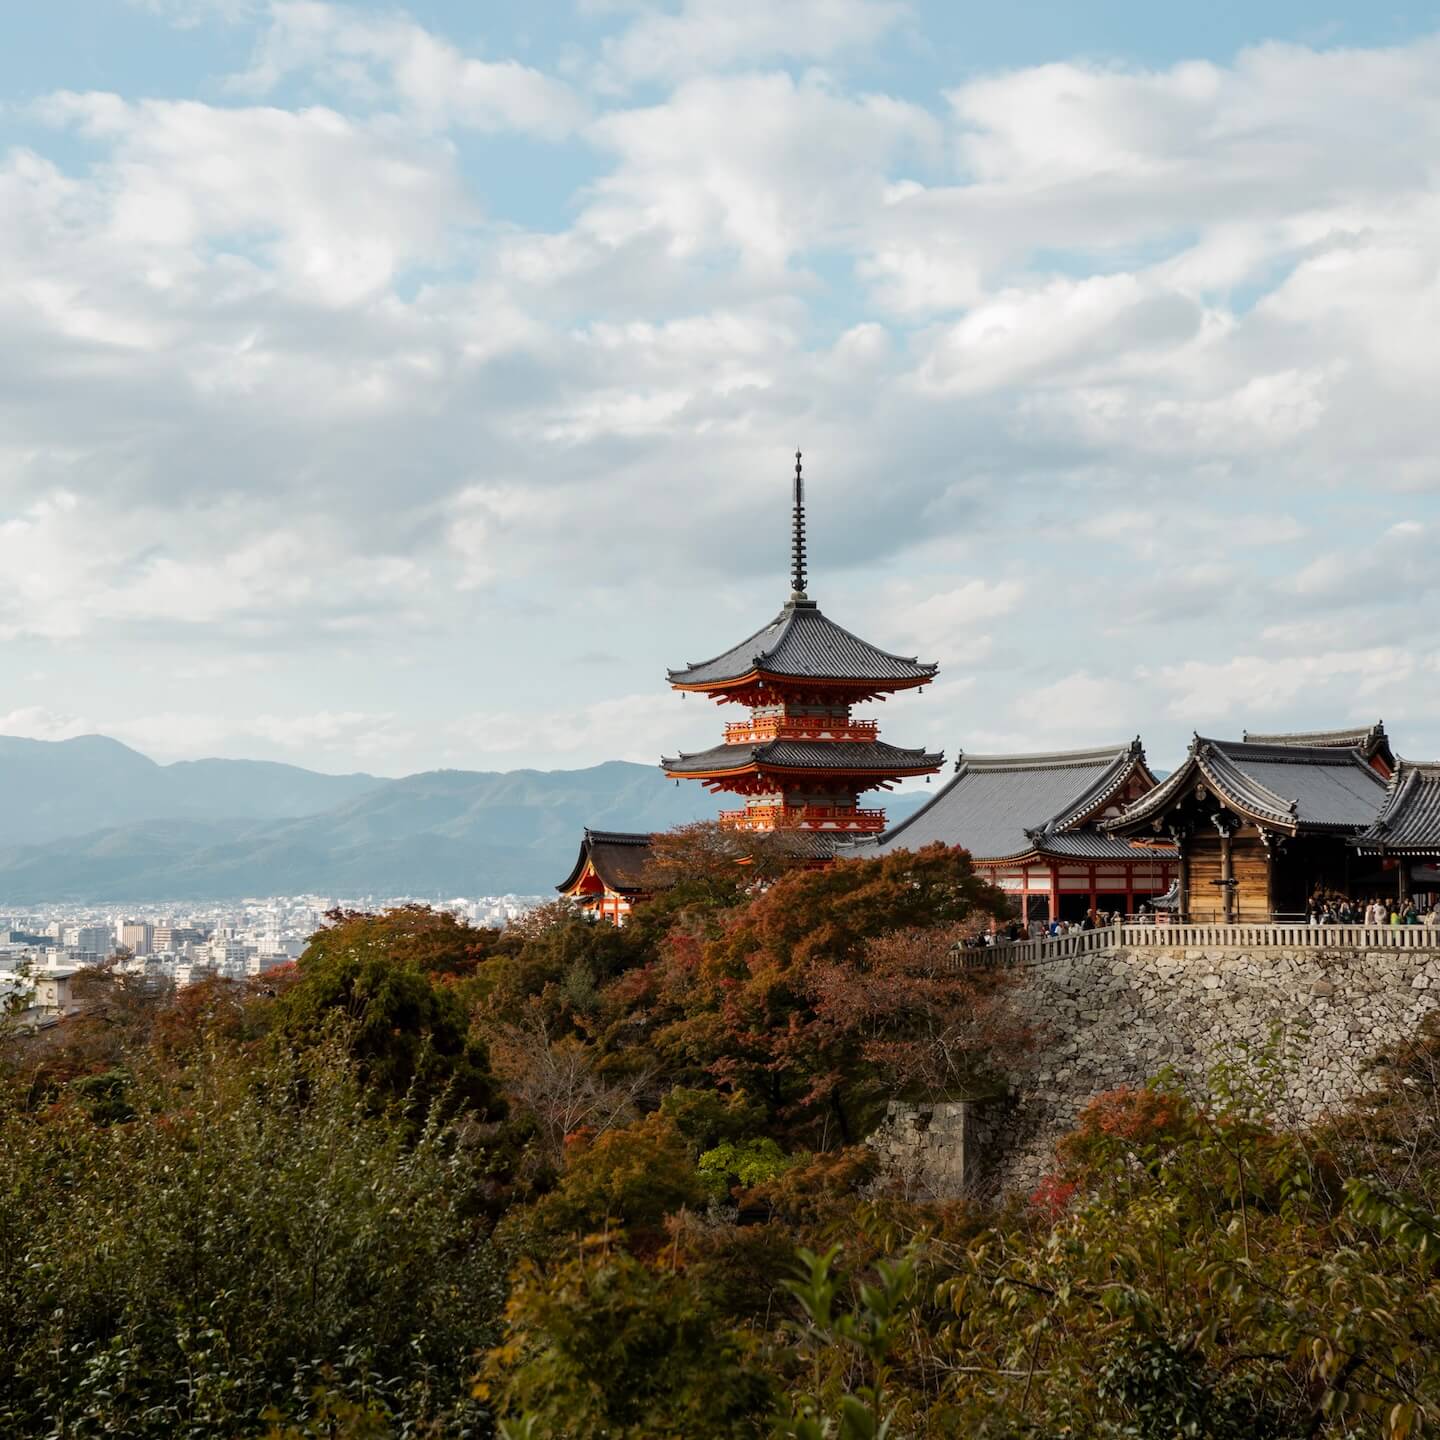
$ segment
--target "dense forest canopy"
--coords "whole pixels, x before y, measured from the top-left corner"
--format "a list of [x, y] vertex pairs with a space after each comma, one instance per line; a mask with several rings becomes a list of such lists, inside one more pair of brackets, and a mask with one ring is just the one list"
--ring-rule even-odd
[[89, 975], [86, 1012], [37, 1035], [5, 1033], [0, 1084], [0, 1434], [66, 1437], [563, 1437], [567, 1440], [706, 1440], [710, 1437], [1265, 1437], [1425, 1435], [1440, 1423], [1440, 1027], [1427, 1022], [1409, 1045], [1377, 1058], [1373, 1092], [1308, 1131], [1271, 1121], [1287, 1061], [1281, 1048], [1235, 1057], [1199, 1087], [1165, 1076], [1094, 1101], [1036, 1193], [997, 1205], [917, 1202], [889, 1185], [864, 1141], [891, 1098], [979, 1097], [1005, 1088], [1047, 1045], [1015, 1020], [1005, 972], [955, 964], [957, 946], [1001, 906], [961, 853], [937, 849], [814, 870], [769, 853], [743, 868], [709, 827], [687, 827], [658, 847], [669, 885], [620, 931], [554, 905], [500, 933], [422, 908], [335, 914], [295, 965], [246, 986], [212, 982], [165, 994], [112, 971]]

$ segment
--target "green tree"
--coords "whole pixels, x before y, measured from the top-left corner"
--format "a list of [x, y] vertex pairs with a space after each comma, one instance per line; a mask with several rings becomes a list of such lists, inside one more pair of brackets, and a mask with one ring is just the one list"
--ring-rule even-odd
[[233, 1049], [213, 1047], [181, 1073], [132, 1057], [136, 1073], [123, 1092], [131, 1115], [95, 1123], [89, 1093], [31, 1110], [18, 1086], [0, 1086], [0, 1190], [7, 1202], [0, 1244], [0, 1433], [18, 1436], [124, 1436], [142, 1440], [200, 1440], [261, 1433], [267, 1422], [305, 1427], [320, 1408], [369, 1411], [383, 1419], [385, 1433], [459, 1433], [483, 1418], [463, 1381], [472, 1353], [494, 1342], [503, 1294], [502, 1274], [477, 1220], [483, 1161], [437, 1121], [414, 1131], [366, 1105], [357, 1068], [336, 1044], [257, 1062]]
[[316, 935], [299, 960], [297, 978], [275, 999], [274, 1022], [277, 1032], [295, 1045], [316, 1046], [337, 1025], [368, 1089], [384, 1101], [404, 1101], [420, 1111], [442, 1095], [449, 1106], [488, 1114], [501, 1108], [483, 1045], [472, 1036], [468, 1011], [453, 990], [419, 965], [408, 945], [415, 916], [409, 910], [399, 913], [398, 940], [392, 916], [348, 915]]
[[775, 1384], [761, 1363], [756, 1342], [718, 1317], [707, 1296], [685, 1272], [652, 1266], [625, 1252], [593, 1242], [577, 1255], [547, 1270], [528, 1262], [520, 1266], [507, 1308], [505, 1341], [491, 1353], [480, 1389], [508, 1419], [505, 1434], [575, 1440], [736, 1440], [754, 1436], [778, 1399]]

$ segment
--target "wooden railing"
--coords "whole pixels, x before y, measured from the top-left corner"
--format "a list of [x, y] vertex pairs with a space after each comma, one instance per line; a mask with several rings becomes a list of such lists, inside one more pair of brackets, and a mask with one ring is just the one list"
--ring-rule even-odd
[[718, 818], [720, 823], [736, 828], [765, 830], [784, 828], [823, 829], [857, 832], [881, 832], [885, 827], [885, 810], [818, 806], [792, 806], [766, 805], [731, 811], [722, 811]]
[[840, 717], [830, 720], [820, 717], [805, 718], [793, 717], [762, 718], [726, 723], [724, 734], [726, 743], [749, 743], [779, 739], [851, 741], [872, 741], [878, 738], [879, 728], [877, 721], [851, 720]]
[[969, 948], [961, 952], [965, 963], [987, 965], [1025, 965], [1049, 962], [1104, 950], [1136, 948], [1265, 950], [1274, 948], [1379, 950], [1383, 949], [1440, 950], [1440, 927], [1414, 926], [1314, 925], [1299, 923], [1208, 925], [1151, 923], [1117, 925], [1018, 942], [999, 940], [992, 946]]

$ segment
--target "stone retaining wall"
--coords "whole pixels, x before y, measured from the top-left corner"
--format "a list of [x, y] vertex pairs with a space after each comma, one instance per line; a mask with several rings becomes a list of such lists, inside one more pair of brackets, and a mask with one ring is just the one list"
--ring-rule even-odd
[[[1024, 971], [1015, 1004], [1041, 1034], [1029, 1072], [1015, 1076], [1015, 1087], [1008, 1100], [930, 1107], [945, 1113], [918, 1126], [916, 1107], [895, 1106], [876, 1142], [892, 1171], [935, 1193], [947, 1186], [990, 1194], [1029, 1190], [1052, 1166], [1054, 1146], [1091, 1098], [1122, 1084], [1139, 1084], [1167, 1065], [1186, 1078], [1199, 1080], [1217, 1063], [1266, 1044], [1278, 1029], [1289, 1057], [1280, 1121], [1309, 1121], [1368, 1088], [1367, 1063], [1383, 1046], [1412, 1034], [1416, 1022], [1440, 1000], [1440, 950], [1166, 949], [1147, 947], [1099, 951], [1034, 965]], [[959, 1153], [954, 1161], [936, 1152], [941, 1137]]]

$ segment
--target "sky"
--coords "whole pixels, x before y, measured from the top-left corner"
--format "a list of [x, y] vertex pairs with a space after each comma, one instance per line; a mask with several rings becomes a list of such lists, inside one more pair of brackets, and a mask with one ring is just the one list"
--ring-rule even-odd
[[6, 8], [0, 82], [0, 733], [56, 738], [101, 731], [166, 761], [212, 755], [281, 759], [327, 771], [566, 768], [707, 747], [726, 715], [667, 691], [665, 670], [722, 651], [768, 621], [786, 598], [791, 455], [805, 452], [813, 597], [834, 620], [888, 648], [941, 663], [937, 684], [879, 713], [890, 741], [980, 752], [1081, 747], [1142, 736], [1154, 765], [1173, 766], [1192, 735], [1384, 721], [1401, 754], [1440, 756], [1440, 7], [1361, 4], [851, 0], [428, 0], [405, 7], [320, 0], [51, 0]]

